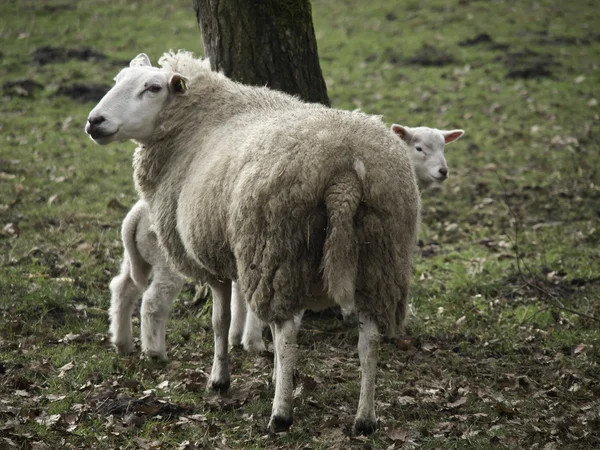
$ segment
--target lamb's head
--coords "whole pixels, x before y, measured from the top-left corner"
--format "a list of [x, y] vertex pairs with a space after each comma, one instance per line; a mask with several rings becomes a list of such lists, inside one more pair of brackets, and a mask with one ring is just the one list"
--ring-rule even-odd
[[424, 189], [428, 187], [433, 183], [442, 183], [448, 176], [449, 172], [444, 153], [444, 148], [445, 144], [450, 143], [458, 139], [464, 134], [464, 130], [441, 130], [425, 127], [417, 127], [413, 128], [396, 124], [391, 126], [391, 130], [407, 143], [411, 150], [411, 158], [420, 189]]
[[132, 139], [142, 143], [148, 140], [153, 134], [157, 125], [158, 118], [166, 103], [172, 100], [175, 96], [185, 94], [188, 88], [189, 81], [186, 77], [168, 70], [152, 67], [148, 56], [142, 53], [131, 61], [129, 67], [125, 68], [114, 78], [115, 84], [90, 113], [85, 128], [86, 133], [98, 144], [104, 145], [114, 141], [122, 141]]

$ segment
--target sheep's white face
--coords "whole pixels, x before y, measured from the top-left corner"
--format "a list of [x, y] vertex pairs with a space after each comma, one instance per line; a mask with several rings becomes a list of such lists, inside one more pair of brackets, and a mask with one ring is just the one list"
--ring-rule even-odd
[[103, 145], [116, 141], [122, 141], [132, 139], [142, 143], [148, 140], [154, 133], [157, 121], [164, 106], [174, 95], [182, 95], [187, 89], [188, 79], [178, 74], [170, 74], [163, 70], [151, 66], [149, 58], [143, 53], [132, 60], [129, 67], [122, 70], [115, 78], [115, 84], [90, 113], [85, 128], [86, 133], [97, 143]]
[[444, 145], [460, 138], [464, 134], [464, 130], [441, 130], [425, 127], [420, 127], [412, 128], [395, 124], [392, 127], [392, 131], [408, 144], [411, 149], [411, 158], [420, 188], [424, 189], [428, 187], [433, 183], [442, 183], [448, 176], [449, 172], [446, 160], [444, 154]]

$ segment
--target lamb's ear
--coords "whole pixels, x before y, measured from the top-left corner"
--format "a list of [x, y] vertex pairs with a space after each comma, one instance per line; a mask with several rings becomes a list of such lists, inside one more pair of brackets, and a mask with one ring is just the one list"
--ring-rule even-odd
[[130, 67], [143, 66], [151, 66], [151, 63], [149, 57], [144, 53], [140, 53], [140, 54], [135, 57], [135, 58], [131, 60], [130, 64]]
[[398, 124], [393, 124], [391, 128], [392, 131], [396, 134], [404, 141], [408, 143], [410, 140], [412, 136], [409, 130], [409, 128]]
[[450, 130], [448, 131], [444, 130], [440, 130], [444, 138], [446, 144], [450, 143], [457, 140], [464, 134], [464, 130], [458, 129], [454, 130]]
[[169, 87], [171, 91], [178, 95], [184, 94], [188, 89], [189, 83], [189, 79], [181, 74], [175, 74], [170, 77], [169, 83]]

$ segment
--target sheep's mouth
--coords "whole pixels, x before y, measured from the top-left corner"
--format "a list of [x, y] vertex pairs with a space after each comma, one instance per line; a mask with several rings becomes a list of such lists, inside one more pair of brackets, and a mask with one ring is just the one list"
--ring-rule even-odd
[[87, 131], [88, 135], [96, 142], [101, 143], [112, 137], [118, 133], [119, 129], [113, 132], [108, 133], [101, 130], [91, 129]]
[[434, 180], [438, 182], [442, 182], [447, 179], [447, 176], [441, 176], [437, 177], [432, 175], [429, 176]]

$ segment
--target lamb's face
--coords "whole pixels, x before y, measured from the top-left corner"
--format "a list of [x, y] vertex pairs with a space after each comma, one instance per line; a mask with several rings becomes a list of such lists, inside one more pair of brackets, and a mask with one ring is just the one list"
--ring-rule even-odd
[[424, 189], [428, 187], [433, 183], [442, 183], [448, 176], [449, 172], [446, 160], [444, 154], [444, 148], [445, 144], [455, 141], [464, 134], [464, 130], [453, 130], [449, 131], [423, 127], [412, 128], [394, 124], [391, 129], [395, 133], [409, 145], [411, 153], [411, 158], [420, 188]]
[[104, 145], [114, 141], [122, 141], [132, 139], [143, 143], [149, 139], [154, 133], [159, 116], [165, 105], [173, 96], [186, 92], [188, 80], [179, 74], [173, 74], [151, 66], [148, 57], [144, 54], [140, 54], [130, 63], [130, 67], [123, 69], [115, 78], [115, 85], [102, 99], [96, 107], [90, 112], [85, 129], [86, 133], [98, 144]]

